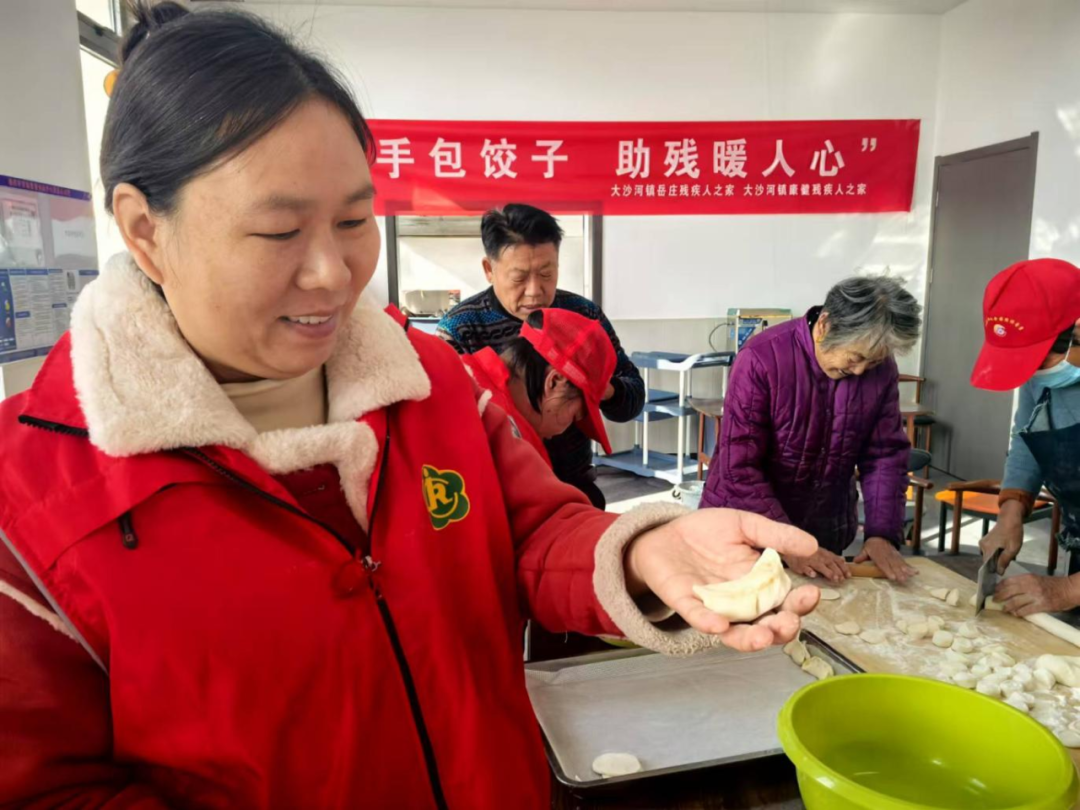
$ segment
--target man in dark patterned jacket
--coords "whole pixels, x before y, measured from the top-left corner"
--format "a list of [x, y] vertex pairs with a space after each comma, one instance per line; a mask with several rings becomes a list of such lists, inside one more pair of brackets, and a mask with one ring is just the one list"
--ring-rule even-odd
[[[616, 350], [617, 366], [601, 406], [604, 416], [615, 422], [628, 422], [642, 412], [645, 392], [642, 378], [623, 350], [611, 324], [597, 305], [580, 295], [557, 289], [559, 250], [563, 233], [553, 216], [540, 209], [525, 204], [510, 204], [484, 214], [481, 229], [485, 255], [483, 267], [491, 287], [459, 304], [444, 316], [438, 326], [438, 335], [461, 354], [472, 354], [488, 346], [500, 353], [518, 334], [523, 320], [536, 309], [555, 307], [573, 311], [600, 322]], [[590, 441], [577, 426], [572, 426], [567, 432], [546, 442], [556, 476], [585, 493], [597, 508], [605, 508], [604, 496], [596, 485]]]

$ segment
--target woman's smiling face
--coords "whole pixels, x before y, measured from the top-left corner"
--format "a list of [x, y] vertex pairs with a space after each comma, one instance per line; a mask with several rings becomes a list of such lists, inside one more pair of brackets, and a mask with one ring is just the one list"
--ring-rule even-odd
[[333, 105], [315, 97], [301, 104], [272, 130], [244, 150], [188, 181], [181, 190], [174, 210], [166, 216], [150, 212], [138, 191], [128, 184], [116, 187], [113, 210], [138, 264], [161, 287], [183, 335], [219, 381], [296, 377], [325, 363], [375, 269], [380, 249], [380, 235], [373, 217], [373, 187], [367, 156], [349, 120]]

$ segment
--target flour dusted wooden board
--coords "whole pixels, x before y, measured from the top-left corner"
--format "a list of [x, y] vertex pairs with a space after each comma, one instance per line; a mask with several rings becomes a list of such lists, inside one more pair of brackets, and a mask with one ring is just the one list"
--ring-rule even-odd
[[[887, 672], [932, 677], [938, 674], [945, 652], [934, 646], [929, 636], [921, 641], [908, 640], [896, 627], [897, 620], [923, 621], [932, 616], [940, 616], [946, 623], [946, 629], [955, 633], [961, 623], [972, 623], [986, 640], [1006, 646], [1013, 657], [1020, 660], [1045, 654], [1080, 655], [1080, 649], [1021, 619], [996, 611], [982, 611], [976, 619], [970, 601], [975, 592], [976, 583], [926, 558], [917, 557], [906, 560], [921, 573], [902, 586], [885, 579], [852, 578], [839, 585], [794, 577], [800, 584], [811, 582], [838, 590], [842, 597], [834, 601], [822, 601], [816, 611], [805, 619], [805, 627], [868, 672]], [[882, 629], [888, 634], [885, 642], [874, 645], [835, 632], [834, 625], [855, 620], [863, 629]], [[953, 607], [931, 595], [930, 591], [941, 588], [958, 589], [960, 596], [959, 606]]]
[[[977, 629], [984, 644], [1002, 644], [1017, 662], [1044, 654], [1080, 655], [1080, 649], [1021, 619], [996, 611], [982, 611], [976, 619], [970, 600], [975, 593], [976, 583], [926, 558], [917, 557], [906, 560], [921, 573], [902, 586], [883, 579], [852, 578], [839, 585], [792, 576], [794, 584], [812, 583], [837, 590], [842, 594], [838, 600], [821, 602], [815, 612], [804, 619], [804, 627], [865, 671], [904, 674], [932, 678], [940, 677], [942, 666], [946, 660], [945, 651], [932, 644], [931, 634], [915, 642], [896, 628], [897, 621], [917, 622], [936, 615], [945, 621], [945, 628], [955, 634], [961, 624], [970, 623]], [[864, 629], [880, 629], [886, 633], [886, 640], [879, 644], [868, 644], [857, 637], [839, 634], [834, 630], [837, 624], [855, 621]], [[958, 589], [960, 596], [959, 604], [953, 608], [930, 594], [939, 588]], [[1080, 764], [1080, 748], [1071, 751], [1075, 763]]]

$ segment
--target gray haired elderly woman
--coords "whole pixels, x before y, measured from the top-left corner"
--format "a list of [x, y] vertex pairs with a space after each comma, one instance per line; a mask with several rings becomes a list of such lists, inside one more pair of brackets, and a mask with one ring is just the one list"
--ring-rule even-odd
[[794, 525], [816, 536], [820, 549], [813, 557], [785, 560], [796, 573], [839, 581], [850, 575], [841, 554], [855, 539], [858, 526], [856, 471], [865, 501], [864, 545], [856, 561], [874, 561], [890, 579], [903, 582], [916, 573], [900, 556], [907, 481], [908, 440], [900, 421], [896, 354], [909, 350], [918, 339], [921, 323], [920, 306], [898, 281], [884, 277], [854, 277], [831, 288], [824, 305], [811, 308], [804, 318], [773, 327], [750, 340], [737, 358], [731, 372], [719, 440], [708, 475], [701, 507], [728, 507], [752, 511]]

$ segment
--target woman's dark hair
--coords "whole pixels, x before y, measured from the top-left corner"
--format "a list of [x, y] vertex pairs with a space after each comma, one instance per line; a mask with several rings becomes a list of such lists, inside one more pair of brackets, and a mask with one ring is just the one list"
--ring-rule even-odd
[[187, 182], [248, 147], [307, 100], [318, 96], [337, 107], [347, 118], [370, 160], [374, 143], [370, 129], [346, 85], [327, 64], [298, 47], [281, 31], [248, 13], [214, 10], [191, 13], [175, 2], [152, 3], [142, 0], [133, 5], [134, 24], [121, 46], [121, 67], [108, 109], [101, 150], [101, 172], [107, 208], [111, 211], [113, 191], [119, 183], [131, 183], [145, 195], [153, 211], [171, 213], [178, 193]]
[[1059, 354], [1063, 354], [1067, 352], [1072, 344], [1075, 326], [1071, 325], [1056, 338], [1048, 353]]
[[[547, 359], [542, 356], [528, 340], [519, 336], [510, 343], [501, 355], [513, 374], [521, 378], [524, 384], [529, 401], [535, 411], [540, 411], [545, 379], [550, 365]], [[543, 311], [532, 312], [525, 321], [535, 329], [543, 329]], [[580, 390], [568, 381], [566, 390], [569, 397], [580, 395]]]
[[563, 237], [563, 232], [556, 220], [550, 213], [536, 207], [524, 204], [508, 204], [500, 208], [489, 210], [484, 214], [481, 224], [481, 236], [486, 256], [493, 260], [497, 260], [506, 248], [522, 244], [534, 246], [551, 243], [558, 251]]

